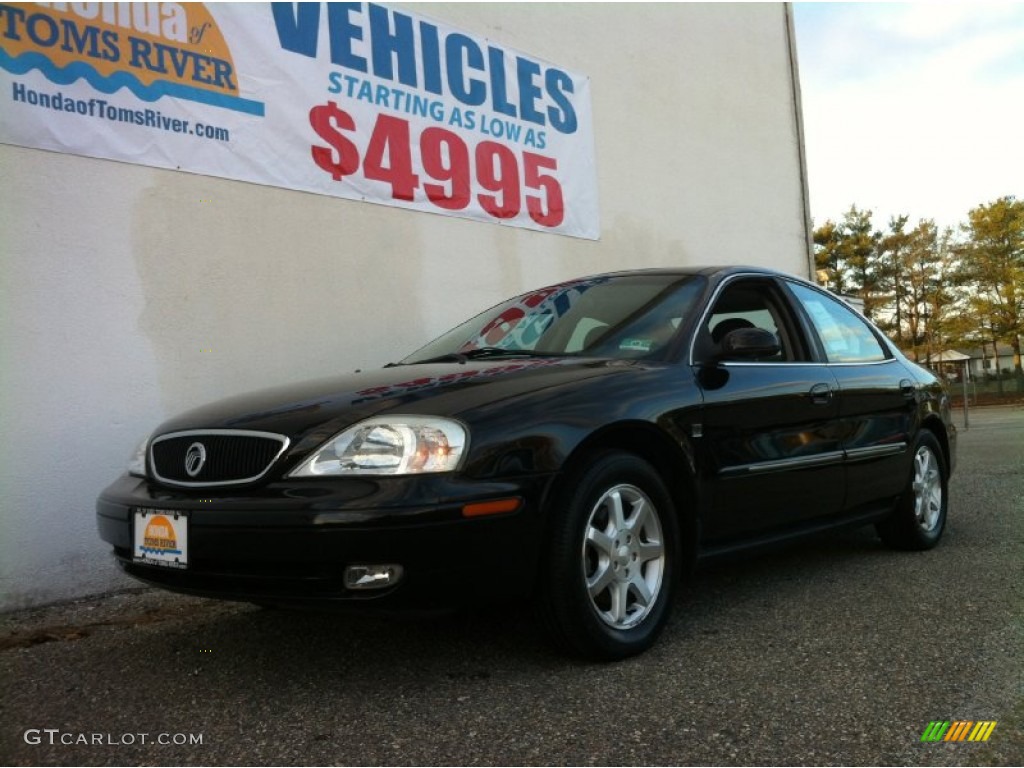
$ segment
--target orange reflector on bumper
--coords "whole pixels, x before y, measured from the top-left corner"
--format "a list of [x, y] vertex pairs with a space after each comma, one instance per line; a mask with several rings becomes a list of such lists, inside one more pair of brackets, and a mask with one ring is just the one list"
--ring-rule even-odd
[[468, 504], [463, 507], [462, 514], [465, 517], [472, 517], [513, 512], [517, 510], [521, 505], [521, 499], [516, 498]]

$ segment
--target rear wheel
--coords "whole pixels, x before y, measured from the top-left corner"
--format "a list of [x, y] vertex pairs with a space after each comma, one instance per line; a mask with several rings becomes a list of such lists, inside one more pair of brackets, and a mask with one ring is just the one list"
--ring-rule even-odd
[[633, 454], [613, 452], [601, 454], [569, 479], [556, 504], [548, 512], [553, 515], [544, 567], [540, 607], [543, 620], [556, 643], [567, 650], [596, 660], [617, 660], [642, 652], [653, 644], [666, 623], [677, 584], [678, 530], [674, 505], [660, 477], [651, 466]]
[[894, 548], [908, 550], [925, 550], [934, 547], [940, 539], [945, 526], [948, 506], [948, 474], [942, 450], [936, 437], [930, 431], [921, 431], [915, 444], [913, 464], [906, 489], [892, 515], [876, 527], [878, 534], [886, 545]]

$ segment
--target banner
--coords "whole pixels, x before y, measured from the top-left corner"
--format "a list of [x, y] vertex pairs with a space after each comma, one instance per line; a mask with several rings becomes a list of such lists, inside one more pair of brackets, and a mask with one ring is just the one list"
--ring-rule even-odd
[[549, 62], [425, 17], [374, 3], [227, 4], [223, 3], [0, 3], [0, 142], [196, 173], [590, 239], [600, 236], [588, 79]]

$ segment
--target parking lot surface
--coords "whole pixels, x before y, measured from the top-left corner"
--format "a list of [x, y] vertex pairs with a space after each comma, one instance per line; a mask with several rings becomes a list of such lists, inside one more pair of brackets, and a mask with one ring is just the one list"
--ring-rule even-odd
[[[0, 765], [356, 764], [421, 765], [1024, 765], [1024, 408], [995, 407], [972, 411], [970, 431], [961, 431], [960, 463], [951, 485], [952, 508], [944, 541], [930, 553], [899, 553], [884, 549], [869, 529], [843, 532], [700, 570], [682, 591], [672, 622], [654, 650], [625, 662], [605, 666], [568, 660], [550, 651], [525, 608], [502, 607], [441, 618], [396, 620], [275, 611], [140, 590], [0, 616]], [[920, 735], [933, 720], [997, 721], [988, 742], [924, 743]]]

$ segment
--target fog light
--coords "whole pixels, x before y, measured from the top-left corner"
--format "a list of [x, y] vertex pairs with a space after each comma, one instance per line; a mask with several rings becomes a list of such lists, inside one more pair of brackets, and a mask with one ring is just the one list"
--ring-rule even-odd
[[396, 564], [387, 564], [385, 565], [355, 565], [347, 567], [344, 574], [344, 581], [346, 588], [356, 590], [385, 588], [394, 585], [400, 580], [403, 570], [401, 566]]

